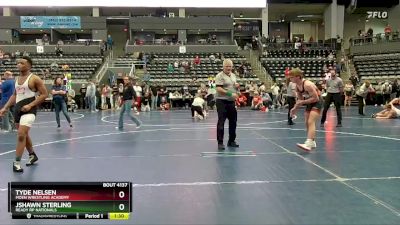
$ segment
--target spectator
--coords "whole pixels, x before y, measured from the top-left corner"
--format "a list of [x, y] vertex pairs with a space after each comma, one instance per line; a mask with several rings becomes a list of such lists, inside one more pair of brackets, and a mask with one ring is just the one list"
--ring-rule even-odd
[[247, 99], [244, 93], [242, 91], [236, 100], [236, 106], [239, 107], [243, 107], [247, 106]]
[[355, 73], [352, 73], [349, 79], [355, 88], [356, 87], [357, 87], [359, 82], [359, 78], [357, 77]]
[[174, 67], [172, 63], [169, 63], [167, 68], [167, 72], [169, 73], [173, 73], [174, 71]]
[[142, 112], [150, 112], [150, 108], [151, 94], [150, 92], [145, 92], [145, 93], [142, 100], [142, 104], [141, 108]]
[[86, 109], [88, 106], [88, 101], [86, 97], [86, 85], [84, 84], [82, 84], [80, 90], [79, 89], [80, 95], [80, 105], [81, 109]]
[[359, 110], [358, 111], [359, 115], [364, 116], [365, 116], [364, 112], [364, 108], [365, 104], [364, 102], [369, 92], [373, 92], [375, 91], [373, 87], [372, 86], [369, 81], [365, 81], [364, 84], [363, 84], [357, 89], [356, 94], [356, 98], [357, 96]]
[[108, 50], [112, 50], [113, 46], [113, 40], [110, 34], [108, 34], [107, 41], [107, 48]]
[[397, 98], [399, 98], [400, 96], [400, 85], [398, 79], [395, 79], [392, 83], [392, 93], [391, 97], [392, 99]]
[[272, 97], [273, 103], [273, 105], [276, 109], [278, 106], [278, 97], [280, 89], [278, 84], [276, 83], [274, 83], [271, 87]]
[[62, 111], [69, 124], [70, 128], [72, 125], [71, 120], [67, 111], [67, 106], [66, 102], [67, 96], [67, 92], [66, 88], [62, 83], [62, 79], [61, 77], [57, 77], [54, 81], [54, 86], [53, 84], [51, 93], [53, 96], [53, 102], [55, 109], [57, 128], [60, 128], [60, 111]]
[[344, 104], [345, 108], [347, 104], [349, 106], [351, 105], [352, 97], [353, 94], [355, 89], [354, 88], [354, 87], [351, 81], [349, 80], [345, 85], [344, 89], [345, 95], [345, 100]]
[[387, 79], [383, 85], [382, 84], [382, 88], [383, 100], [384, 104], [388, 104], [390, 101], [391, 100], [392, 86]]
[[261, 92], [262, 102], [263, 100], [263, 106], [264, 106], [270, 109], [272, 105], [272, 99], [270, 95], [266, 92]]
[[392, 29], [390, 25], [388, 23], [387, 25], [384, 29], [385, 37], [388, 42], [390, 36], [392, 32]]
[[63, 49], [62, 48], [58, 43], [55, 48], [55, 52], [57, 56], [62, 57], [63, 55]]
[[50, 40], [47, 34], [44, 34], [42, 38], [42, 40], [43, 44], [44, 44], [48, 45]]
[[134, 103], [134, 109], [136, 114], [138, 115], [141, 110], [141, 102], [143, 90], [139, 83], [139, 82], [136, 81], [134, 85], [133, 86], [134, 92], [135, 90], [136, 97], [136, 101]]
[[213, 45], [217, 44], [217, 38], [216, 34], [213, 34], [211, 37], [211, 44], [215, 44]]
[[[3, 108], [8, 101], [10, 97], [14, 94], [15, 86], [15, 80], [12, 73], [13, 72], [7, 71], [4, 74], [3, 79], [4, 77], [4, 82], [1, 83], [0, 91], [1, 95], [0, 100], [0, 108]], [[2, 119], [2, 124], [1, 128], [4, 132], [8, 132], [16, 129], [15, 127], [13, 114], [14, 110], [12, 109], [15, 107], [11, 107], [4, 115]]]
[[254, 94], [254, 96], [252, 100], [252, 102], [251, 109], [253, 110], [257, 110], [261, 109], [262, 105], [263, 107], [263, 102], [262, 98], [257, 91]]
[[196, 55], [193, 62], [195, 66], [196, 65], [200, 65], [201, 61], [199, 56], [197, 55]]

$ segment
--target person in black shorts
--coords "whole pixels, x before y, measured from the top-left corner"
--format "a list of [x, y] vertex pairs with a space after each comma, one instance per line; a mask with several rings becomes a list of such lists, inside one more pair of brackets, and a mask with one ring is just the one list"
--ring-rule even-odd
[[322, 99], [320, 95], [320, 92], [314, 83], [310, 81], [303, 78], [303, 71], [298, 68], [290, 70], [289, 75], [290, 81], [296, 84], [296, 88], [298, 99], [295, 105], [292, 109], [290, 113], [291, 117], [294, 117], [299, 108], [303, 105], [306, 106], [305, 113], [305, 121], [307, 132], [307, 138], [304, 144], [298, 144], [296, 145], [304, 150], [310, 151], [316, 147], [315, 137], [316, 133], [316, 122], [320, 114], [322, 107]]

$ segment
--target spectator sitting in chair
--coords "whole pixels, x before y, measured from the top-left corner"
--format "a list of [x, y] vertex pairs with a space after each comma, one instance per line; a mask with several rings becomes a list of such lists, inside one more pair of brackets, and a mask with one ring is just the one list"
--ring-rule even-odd
[[269, 109], [271, 109], [273, 104], [272, 103], [272, 99], [270, 95], [266, 92], [261, 92], [262, 102], [263, 100], [263, 105], [267, 107]]
[[55, 52], [57, 56], [62, 57], [63, 55], [63, 50], [59, 44], [57, 44], [55, 48]]
[[170, 105], [167, 101], [167, 100], [166, 96], [162, 96], [161, 98], [161, 102], [160, 107], [162, 111], [164, 111], [169, 110], [170, 106]]
[[256, 93], [255, 91], [252, 101], [251, 109], [253, 110], [257, 110], [261, 109], [262, 105], [263, 107], [263, 102], [262, 98], [257, 91]]
[[244, 93], [242, 92], [241, 92], [239, 97], [236, 100], [236, 106], [239, 107], [245, 107], [247, 104], [247, 99]]
[[200, 65], [201, 61], [200, 57], [197, 55], [196, 55], [194, 59], [193, 64], [197, 66], [198, 65]]

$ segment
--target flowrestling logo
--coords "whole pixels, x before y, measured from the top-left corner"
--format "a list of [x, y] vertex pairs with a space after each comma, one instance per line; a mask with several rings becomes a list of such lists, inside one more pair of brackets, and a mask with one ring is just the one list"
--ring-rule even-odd
[[382, 11], [367, 11], [368, 16], [366, 17], [370, 19], [371, 18], [386, 19], [388, 18], [388, 12], [384, 11], [380, 12]]

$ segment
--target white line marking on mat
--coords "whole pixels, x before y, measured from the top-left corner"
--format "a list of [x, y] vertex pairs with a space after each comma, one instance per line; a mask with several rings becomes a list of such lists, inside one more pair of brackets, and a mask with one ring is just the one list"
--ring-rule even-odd
[[[34, 147], [43, 146], [58, 143], [70, 141], [85, 139], [97, 137], [101, 137], [106, 136], [123, 134], [138, 133], [143, 133], [161, 131], [169, 131], [176, 132], [190, 130], [197, 130], [208, 129], [208, 127], [201, 127], [195, 128], [170, 128], [154, 129], [144, 130], [124, 131], [119, 131], [107, 133], [98, 134], [85, 136], [71, 138], [65, 139], [57, 140], [41, 143], [32, 146]], [[0, 153], [0, 157], [1, 156], [17, 151], [15, 150], [16, 149]]]
[[[161, 127], [180, 126], [187, 126], [198, 125], [203, 126], [207, 125], [212, 126], [216, 126], [216, 122], [212, 123], [197, 122], [197, 123], [192, 122], [190, 123], [186, 123], [162, 124], [142, 124], [143, 127]], [[273, 121], [257, 123], [246, 123], [244, 124], [238, 123], [238, 126], [259, 125], [267, 124], [271, 124], [278, 123], [287, 122], [287, 120], [280, 120], [278, 121]], [[102, 122], [116, 124], [119, 122], [106, 120], [106, 118], [113, 117], [113, 115], [109, 116], [103, 116], [101, 119]], [[136, 124], [126, 124], [132, 126], [136, 126]], [[193, 120], [187, 119], [188, 121], [192, 121]]]
[[345, 178], [343, 178], [331, 171], [321, 166], [309, 159], [301, 155], [296, 152], [293, 152], [269, 139], [255, 131], [252, 131], [256, 134], [260, 136], [265, 138], [265, 140], [279, 147], [283, 150], [298, 157], [302, 159], [306, 162], [322, 170], [332, 176], [336, 178], [334, 179], [339, 182], [353, 190], [363, 196], [369, 199], [375, 203], [380, 205], [388, 210], [397, 216], [400, 217], [400, 212], [396, 208], [389, 204], [366, 192], [355, 186], [347, 183], [345, 182]]
[[[206, 182], [192, 182], [170, 183], [157, 183], [137, 184], [133, 184], [133, 187], [138, 187], [136, 188], [145, 187], [157, 187], [180, 186], [202, 186], [213, 185], [236, 184], [241, 185], [243, 184], [247, 185], [258, 184], [262, 184], [285, 183], [308, 182], [329, 182], [338, 181], [341, 179], [305, 179], [303, 180], [260, 180], [240, 181], [218, 182], [212, 182], [214, 181]], [[400, 179], [400, 177], [377, 177], [375, 178], [351, 178], [345, 179], [346, 181], [359, 180], [377, 180], [396, 179]]]
[[[85, 116], [84, 114], [76, 113], [69, 113], [71, 114], [75, 114], [79, 115], [79, 117], [73, 118], [71, 118], [71, 121], [78, 120], [85, 117]], [[33, 125], [47, 124], [50, 123], [56, 123], [55, 119], [54, 121], [50, 121], [42, 122], [34, 123]], [[67, 121], [65, 120], [60, 120], [63, 121]]]

